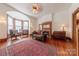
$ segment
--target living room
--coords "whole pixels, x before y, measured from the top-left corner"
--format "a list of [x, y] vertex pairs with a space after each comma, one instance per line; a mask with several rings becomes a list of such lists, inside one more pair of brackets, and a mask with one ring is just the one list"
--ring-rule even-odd
[[[73, 20], [72, 19], [72, 15], [77, 8], [78, 8], [79, 4], [69, 3], [35, 3], [37, 4], [29, 3], [8, 3], [6, 4], [4, 3], [0, 4], [0, 19], [1, 17], [0, 26], [0, 45], [2, 48], [4, 44], [4, 47], [7, 45], [2, 42], [7, 42], [7, 39], [9, 43], [10, 41], [12, 46], [13, 42], [12, 44], [13, 41], [15, 44], [15, 40], [16, 42], [24, 39], [25, 41], [27, 38], [31, 39], [35, 39], [35, 40], [40, 42], [40, 41], [42, 42], [53, 46], [54, 45], [58, 50], [59, 48], [58, 52], [59, 50], [58, 54], [59, 53], [58, 55], [76, 55], [77, 53], [68, 52], [66, 53], [67, 50], [65, 49], [72, 49], [78, 52], [77, 49], [78, 51], [78, 42], [77, 44], [78, 38], [76, 41], [75, 37], [73, 40], [73, 27], [72, 29], [73, 25], [72, 27], [73, 23], [72, 25]], [[16, 35], [14, 34], [12, 33], [16, 33]], [[47, 31], [44, 33], [42, 32]], [[21, 40], [16, 40], [19, 39]], [[56, 39], [58, 40], [53, 40]], [[68, 46], [69, 44], [69, 48]]]

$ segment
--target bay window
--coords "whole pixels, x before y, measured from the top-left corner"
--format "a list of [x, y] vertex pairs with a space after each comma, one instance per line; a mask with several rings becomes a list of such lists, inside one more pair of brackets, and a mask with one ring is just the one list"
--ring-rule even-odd
[[15, 31], [16, 29], [19, 33], [21, 29], [22, 31], [22, 22], [18, 20], [15, 20]]
[[17, 19], [11, 18], [13, 17], [8, 16], [8, 34], [11, 34], [9, 33], [11, 29], [12, 30], [17, 30], [19, 32], [23, 30], [29, 30], [29, 22], [27, 21]]

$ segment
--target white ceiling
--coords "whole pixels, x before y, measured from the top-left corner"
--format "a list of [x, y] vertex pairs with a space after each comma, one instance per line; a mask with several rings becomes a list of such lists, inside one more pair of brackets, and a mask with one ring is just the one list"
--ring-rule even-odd
[[40, 17], [46, 14], [59, 12], [63, 10], [65, 10], [69, 9], [69, 7], [73, 4], [65, 3], [40, 3], [41, 9], [41, 11], [37, 14], [33, 14], [32, 9], [32, 4], [34, 3], [9, 3], [7, 4], [18, 10], [28, 15], [36, 17]]
[[[8, 11], [7, 14], [12, 17], [17, 19], [24, 20], [29, 20], [29, 18], [25, 15], [17, 11]], [[19, 16], [18, 17], [18, 15], [19, 15]]]

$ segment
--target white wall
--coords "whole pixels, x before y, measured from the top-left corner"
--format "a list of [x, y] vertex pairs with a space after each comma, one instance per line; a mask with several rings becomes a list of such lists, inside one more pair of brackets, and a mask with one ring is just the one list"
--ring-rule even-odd
[[52, 14], [48, 14], [46, 15], [45, 15], [39, 18], [38, 20], [38, 24], [40, 24], [47, 21], [52, 21]]
[[52, 14], [48, 14], [43, 16], [39, 18], [38, 17], [37, 26], [38, 26], [37, 29], [38, 31], [39, 25], [40, 24], [44, 23], [42, 22], [52, 21]]
[[38, 28], [37, 23], [37, 19], [32, 17], [30, 17], [30, 25], [29, 23], [30, 29], [30, 34], [35, 30], [37, 30], [37, 26]]
[[6, 12], [9, 11], [13, 11], [15, 9], [13, 9], [7, 5], [5, 4], [0, 4], [0, 39], [7, 38], [7, 16]]
[[7, 25], [5, 20], [1, 19], [0, 20], [3, 20], [1, 21], [0, 22], [0, 39], [5, 38], [6, 38], [7, 30]]
[[53, 23], [53, 27], [55, 31], [61, 31], [61, 28], [63, 24], [65, 25], [67, 36], [71, 37], [70, 30], [69, 31], [70, 27], [69, 22], [70, 24], [69, 19], [69, 10], [63, 10], [65, 11], [58, 12], [54, 14], [53, 21], [54, 19]]

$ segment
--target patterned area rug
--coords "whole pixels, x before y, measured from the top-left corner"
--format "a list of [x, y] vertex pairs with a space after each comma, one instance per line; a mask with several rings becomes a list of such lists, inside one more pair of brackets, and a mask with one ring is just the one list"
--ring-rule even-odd
[[15, 44], [12, 45], [5, 48], [1, 48], [0, 51], [0, 56], [5, 56], [3, 55], [8, 56], [6, 55], [11, 56], [56, 56], [57, 55], [57, 51], [55, 47], [51, 47], [50, 45], [34, 40], [30, 39], [31, 40], [24, 40]]
[[0, 48], [0, 56], [7, 56], [7, 53], [6, 48]]

